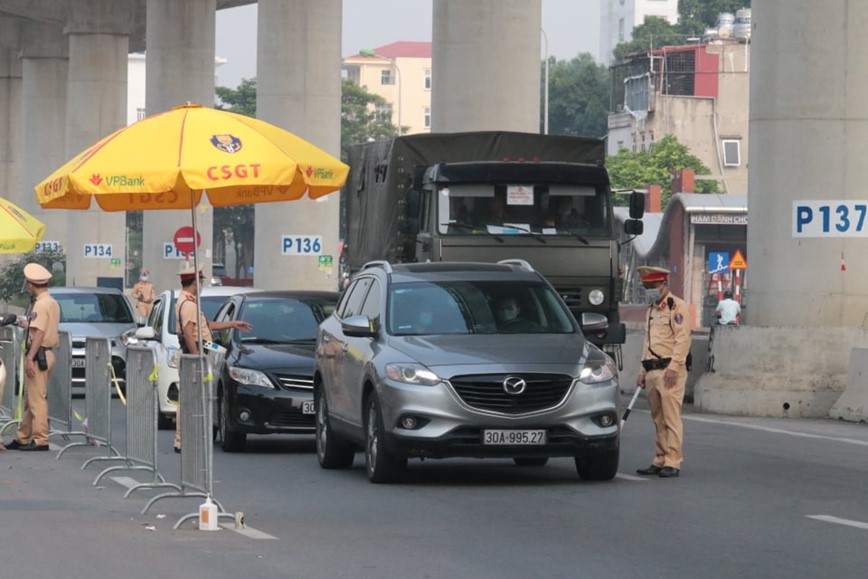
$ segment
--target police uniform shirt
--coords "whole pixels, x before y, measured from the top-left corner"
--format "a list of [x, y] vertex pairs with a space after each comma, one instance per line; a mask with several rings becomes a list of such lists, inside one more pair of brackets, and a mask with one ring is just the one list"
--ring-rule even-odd
[[58, 304], [48, 292], [43, 292], [37, 297], [32, 306], [29, 318], [29, 327], [43, 331], [44, 335], [42, 343], [42, 347], [49, 348], [56, 348], [59, 344], [59, 337], [58, 332], [60, 313], [60, 309]]
[[646, 321], [642, 360], [656, 360], [660, 358], [672, 358], [668, 368], [678, 371], [685, 369], [686, 358], [690, 350], [691, 334], [691, 327], [690, 316], [686, 303], [681, 299], [669, 293], [660, 303], [651, 304]]
[[[179, 296], [176, 308], [176, 330], [180, 343], [184, 345], [183, 329], [188, 324], [197, 325], [196, 316], [197, 309], [196, 304], [196, 296], [186, 291], [182, 291]], [[201, 326], [202, 336], [203, 341], [208, 341], [212, 340], [212, 335], [206, 319], [204, 313], [200, 312], [199, 322]], [[194, 328], [194, 336], [197, 332]]]

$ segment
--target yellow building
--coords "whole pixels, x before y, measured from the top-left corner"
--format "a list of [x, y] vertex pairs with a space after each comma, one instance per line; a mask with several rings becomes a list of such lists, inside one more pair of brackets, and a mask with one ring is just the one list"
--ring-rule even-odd
[[382, 96], [387, 102], [378, 112], [385, 116], [390, 114], [392, 123], [402, 128], [401, 134], [429, 133], [431, 125], [432, 42], [418, 42], [400, 41], [368, 50], [362, 50], [357, 54], [343, 58], [343, 69], [345, 76], [371, 93]]

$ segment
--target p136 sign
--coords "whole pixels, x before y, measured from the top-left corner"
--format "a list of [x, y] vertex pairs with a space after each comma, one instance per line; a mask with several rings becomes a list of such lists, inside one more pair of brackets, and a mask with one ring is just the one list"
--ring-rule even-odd
[[793, 201], [793, 237], [868, 237], [868, 200], [824, 200], [820, 201]]

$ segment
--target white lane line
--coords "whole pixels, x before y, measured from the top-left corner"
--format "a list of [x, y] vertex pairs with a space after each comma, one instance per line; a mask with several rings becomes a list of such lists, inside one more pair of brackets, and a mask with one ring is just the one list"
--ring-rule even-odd
[[642, 477], [625, 474], [618, 472], [615, 477], [618, 478], [633, 481], [640, 481], [645, 482], [649, 479], [646, 477]]
[[827, 515], [806, 515], [806, 518], [817, 520], [830, 523], [853, 527], [865, 530], [868, 530], [868, 523], [840, 518]]
[[141, 484], [136, 480], [129, 477], [124, 477], [120, 476], [118, 477], [108, 477], [113, 481], [126, 488], [129, 489], [136, 485]]
[[220, 526], [225, 529], [238, 533], [252, 539], [265, 540], [278, 540], [278, 538], [247, 526], [240, 528], [236, 528], [234, 523], [220, 523]]

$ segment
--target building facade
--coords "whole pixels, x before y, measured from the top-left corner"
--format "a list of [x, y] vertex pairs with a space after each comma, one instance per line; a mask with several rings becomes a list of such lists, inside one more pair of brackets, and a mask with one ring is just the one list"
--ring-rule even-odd
[[432, 47], [432, 42], [413, 42], [401, 41], [368, 50], [362, 50], [357, 54], [343, 58], [343, 75], [369, 92], [383, 97], [387, 102], [377, 113], [391, 117], [391, 122], [400, 128], [401, 134], [429, 133], [431, 125]]
[[619, 43], [631, 41], [633, 28], [643, 23], [646, 16], [654, 16], [666, 19], [669, 23], [674, 24], [678, 22], [678, 0], [600, 0], [600, 13], [601, 17], [600, 36], [600, 60], [603, 65], [611, 65], [613, 50]]

